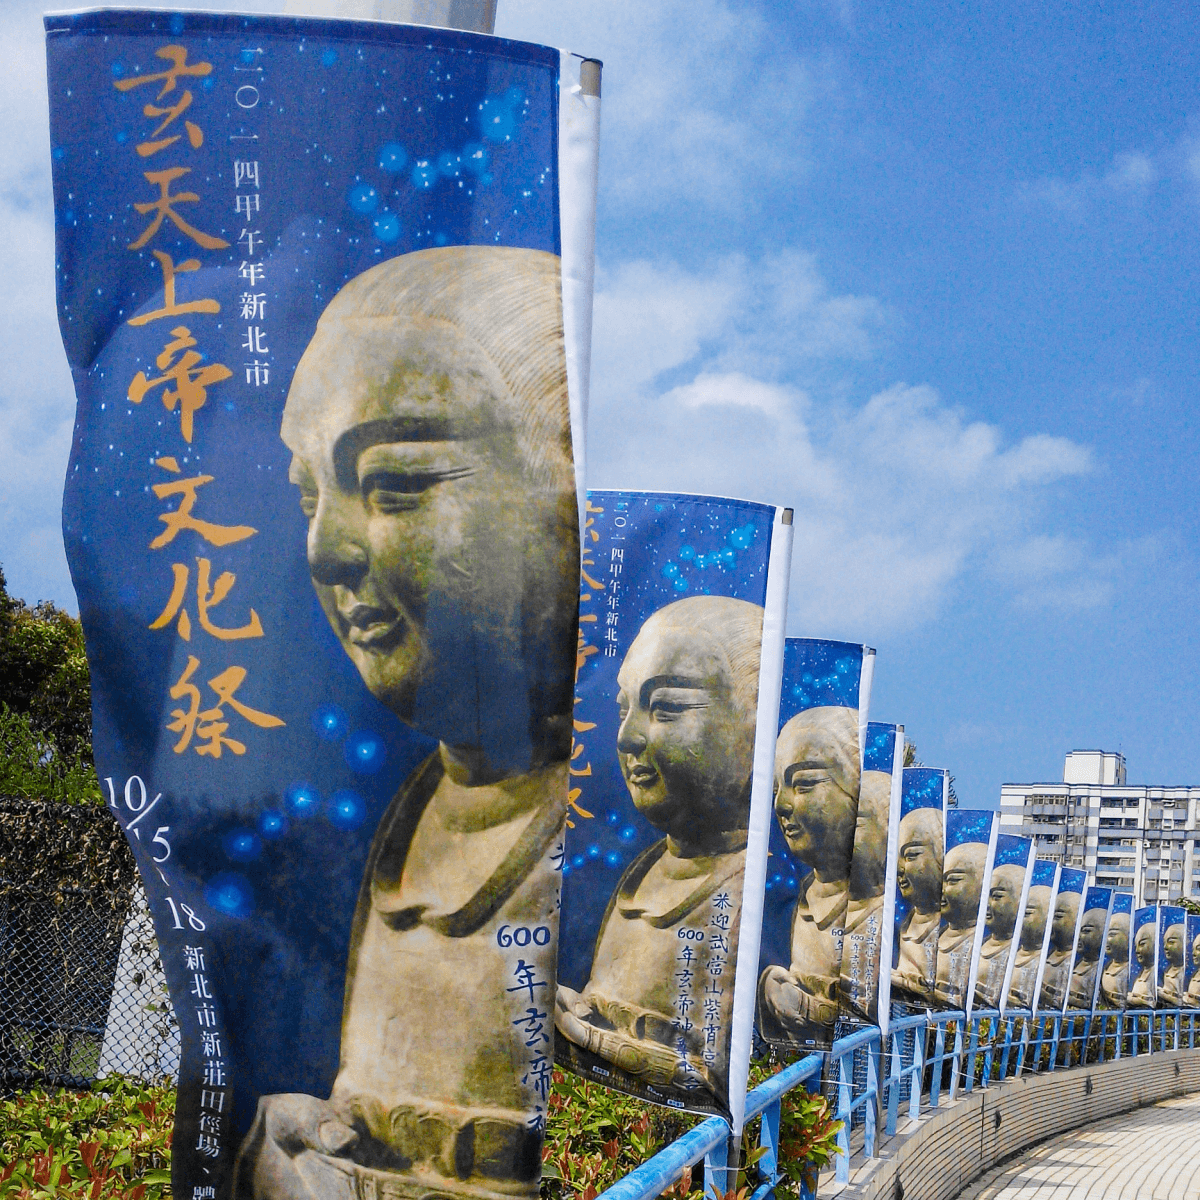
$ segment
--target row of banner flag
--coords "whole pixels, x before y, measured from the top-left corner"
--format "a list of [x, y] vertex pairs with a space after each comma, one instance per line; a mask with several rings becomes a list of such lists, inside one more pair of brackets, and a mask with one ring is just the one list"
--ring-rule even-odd
[[906, 765], [903, 727], [868, 721], [874, 652], [861, 644], [785, 639], [791, 510], [709, 497], [582, 490], [599, 114], [599, 64], [562, 51], [450, 30], [371, 22], [97, 9], [46, 17], [59, 319], [78, 400], [62, 525], [91, 667], [95, 760], [106, 796], [139, 861], [181, 1035], [172, 1192], [180, 1200], [536, 1197], [554, 1065], [662, 1104], [741, 1120], [751, 1054], [769, 1047], [784, 1058], [829, 1047], [840, 1019], [886, 1024], [894, 1008], [1184, 1003], [1198, 930], [1172, 909], [1137, 910], [997, 828], [995, 814], [949, 809], [946, 771]]
[[[558, 1061], [571, 1069], [660, 1103], [735, 1115], [751, 1043], [738, 1029], [753, 1022], [755, 1046], [783, 1059], [830, 1048], [844, 1021], [886, 1026], [892, 1014], [927, 1010], [1020, 1009], [1036, 1012], [1200, 1005], [1200, 919], [1172, 906], [1132, 907], [1133, 896], [1093, 884], [1084, 872], [1038, 856], [1034, 839], [1001, 831], [998, 812], [951, 807], [948, 771], [906, 763], [904, 726], [868, 720], [875, 652], [862, 644], [782, 637], [782, 613], [761, 612], [761, 641], [746, 636], [747, 605], [767, 605], [773, 553], [788, 531], [770, 510], [728, 499], [592, 491], [588, 503], [570, 812], [566, 834], [558, 983]], [[755, 793], [754, 737], [766, 737], [774, 758], [770, 792]], [[779, 696], [777, 727], [755, 726], [757, 688]], [[740, 720], [742, 743], [730, 740], [729, 728]]]

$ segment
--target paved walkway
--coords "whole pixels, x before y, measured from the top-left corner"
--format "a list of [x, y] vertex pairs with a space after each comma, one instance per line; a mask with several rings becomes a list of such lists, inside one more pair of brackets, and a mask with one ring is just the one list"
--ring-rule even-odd
[[1200, 1200], [1200, 1093], [1136, 1110], [1065, 1134], [1031, 1150], [975, 1182], [959, 1196], [959, 1200], [1191, 1200]]

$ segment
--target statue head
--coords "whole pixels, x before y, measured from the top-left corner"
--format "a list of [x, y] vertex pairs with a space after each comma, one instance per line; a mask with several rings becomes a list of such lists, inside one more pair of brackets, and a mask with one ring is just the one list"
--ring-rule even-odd
[[1025, 868], [1017, 864], [1003, 864], [993, 869], [989, 884], [986, 913], [986, 921], [991, 937], [1000, 940], [1010, 940], [1014, 935], [1025, 876]]
[[1179, 967], [1184, 964], [1185, 946], [1185, 928], [1183, 923], [1175, 923], [1166, 928], [1164, 935], [1163, 948], [1166, 959], [1172, 967]]
[[924, 807], [914, 809], [903, 817], [899, 825], [897, 867], [897, 883], [899, 892], [919, 914], [928, 915], [940, 911], [943, 868], [943, 823], [941, 809]]
[[763, 608], [742, 600], [712, 596], [695, 596], [669, 604], [647, 619], [628, 650], [618, 674], [620, 719], [616, 751], [634, 805], [653, 825], [683, 845], [702, 848], [717, 835], [748, 827], [763, 613]]
[[1057, 898], [1051, 926], [1051, 944], [1056, 952], [1070, 952], [1074, 941], [1075, 931], [1082, 896], [1078, 892], [1060, 892]]
[[387, 260], [351, 280], [327, 306], [295, 371], [280, 432], [293, 457], [289, 472], [309, 521], [306, 557], [325, 617], [371, 693], [412, 727], [438, 738], [479, 776], [501, 777], [565, 758], [569, 750], [578, 558], [578, 541], [557, 256], [532, 250], [468, 245], [424, 250]]
[[1043, 944], [1046, 926], [1048, 921], [1052, 887], [1044, 885], [1034, 885], [1029, 888], [1020, 937], [1020, 949], [1027, 952], [1040, 951]]
[[946, 852], [943, 871], [941, 913], [949, 928], [961, 930], [974, 926], [977, 921], [982, 894], [984, 868], [986, 864], [987, 848], [983, 843], [970, 841], [951, 848]]
[[885, 877], [888, 824], [892, 778], [890, 774], [878, 771], [865, 771], [861, 776], [852, 854], [849, 892], [852, 899], [860, 900], [882, 895]]
[[1198, 968], [1200, 968], [1200, 936], [1197, 936], [1192, 947], [1192, 955], [1193, 965]]
[[1113, 963], [1128, 964], [1130, 917], [1128, 913], [1114, 913], [1110, 919], [1105, 949], [1105, 957]]
[[1141, 969], [1153, 968], [1155, 959], [1155, 929], [1153, 921], [1142, 926], [1137, 932], [1135, 939], [1134, 950], [1137, 962]]
[[1102, 908], [1086, 909], [1080, 924], [1076, 948], [1077, 959], [1089, 962], [1098, 961], [1104, 938], [1104, 928], [1106, 917], [1106, 910]]
[[815, 869], [819, 877], [829, 881], [848, 879], [857, 816], [860, 770], [857, 710], [836, 706], [811, 708], [794, 716], [782, 727], [776, 744], [775, 767], [775, 814], [790, 850], [802, 862]]

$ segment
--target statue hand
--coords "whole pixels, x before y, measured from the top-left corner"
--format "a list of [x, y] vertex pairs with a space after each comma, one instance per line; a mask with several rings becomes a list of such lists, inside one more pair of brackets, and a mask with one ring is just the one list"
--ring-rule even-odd
[[808, 977], [799, 980], [780, 966], [771, 966], [764, 971], [759, 982], [764, 1004], [784, 1027], [792, 1029], [809, 1024], [828, 1025], [837, 1019], [837, 1001], [817, 992], [827, 992], [829, 983], [821, 977], [821, 988], [810, 990], [803, 985], [816, 982]]
[[279, 1094], [261, 1097], [253, 1124], [239, 1150], [235, 1165], [234, 1194], [237, 1200], [316, 1200], [305, 1179], [297, 1169], [294, 1160], [305, 1150], [334, 1155], [343, 1154], [358, 1138], [357, 1132], [342, 1121], [334, 1109], [326, 1102], [305, 1094]]
[[555, 1025], [567, 1040], [577, 1045], [587, 1048], [589, 1044], [586, 1018], [591, 1015], [591, 1006], [584, 1002], [579, 993], [560, 984], [556, 990], [555, 1011]]

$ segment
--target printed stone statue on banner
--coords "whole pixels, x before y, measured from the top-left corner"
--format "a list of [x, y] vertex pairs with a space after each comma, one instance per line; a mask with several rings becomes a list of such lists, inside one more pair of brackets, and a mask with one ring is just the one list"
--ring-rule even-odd
[[[786, 642], [779, 732], [775, 757], [775, 828], [773, 857], [798, 863], [796, 894], [790, 913], [783, 911], [789, 891], [773, 887], [768, 893], [758, 992], [758, 1027], [761, 1038], [780, 1049], [819, 1048], [830, 1046], [838, 1010], [843, 951], [862, 772], [860, 729], [864, 727], [874, 652], [860, 645], [805, 639], [790, 639]], [[781, 917], [791, 922], [785, 949], [777, 940]], [[864, 872], [862, 901], [867, 899], [869, 869]]]
[[952, 1009], [966, 1008], [973, 998], [970, 991], [972, 958], [978, 948], [983, 929], [983, 888], [990, 871], [995, 847], [996, 823], [995, 814], [954, 808], [946, 814], [946, 848], [942, 880], [941, 927], [939, 936], [935, 998], [939, 1004]]
[[1083, 916], [1080, 920], [1067, 1003], [1067, 1008], [1091, 1010], [1095, 1001], [1100, 965], [1101, 953], [1104, 948], [1113, 893], [1110, 888], [1090, 887], [1085, 891]]
[[[840, 975], [840, 994], [843, 1005], [856, 1015], [877, 1024], [881, 999], [881, 963], [890, 968], [894, 921], [885, 928], [885, 914], [889, 907], [885, 899], [889, 837], [895, 839], [898, 824], [904, 744], [903, 726], [868, 722], [851, 866]], [[892, 820], [892, 804], [897, 805], [896, 820]]]
[[937, 973], [937, 948], [940, 932], [945, 844], [946, 773], [940, 769], [913, 767], [903, 769], [901, 818], [898, 835], [895, 908], [896, 926], [893, 950], [892, 1001], [921, 1007], [932, 1003]]
[[1186, 1007], [1200, 1007], [1200, 914], [1188, 913], [1185, 924], [1186, 931], [1185, 942], [1189, 959], [1188, 980], [1183, 1002]]
[[1134, 911], [1132, 923], [1133, 941], [1131, 953], [1130, 982], [1127, 998], [1127, 1008], [1154, 1008], [1156, 1001], [1157, 930], [1158, 909], [1152, 905]]
[[656, 1104], [728, 1116], [746, 1092], [752, 991], [735, 985], [746, 911], [757, 921], [761, 893], [745, 895], [748, 854], [763, 856], [770, 797], [765, 778], [756, 785], [753, 771], [760, 693], [777, 691], [783, 612], [768, 613], [767, 577], [780, 570], [790, 544], [776, 509], [734, 500], [653, 493], [591, 491], [579, 588], [580, 622], [568, 823], [563, 862], [563, 895], [554, 1015], [556, 1063], [564, 1069]]
[[1130, 929], [1132, 906], [1132, 895], [1118, 894], [1114, 899], [1113, 910], [1110, 917], [1104, 950], [1103, 967], [1101, 972], [1098, 1005], [1108, 1009], [1123, 1009], [1126, 1003], [1128, 986]]
[[1048, 942], [1050, 916], [1055, 896], [1059, 866], [1051, 860], [1035, 859], [1018, 948], [1014, 960], [1007, 1005], [1022, 1009], [1032, 1009], [1037, 998], [1037, 984], [1038, 974]]
[[1185, 948], [1186, 926], [1186, 912], [1182, 907], [1171, 905], [1160, 906], [1161, 943], [1159, 951], [1158, 985], [1155, 1005], [1160, 1008], [1177, 1008], [1182, 1006], [1185, 987], [1186, 952]]
[[1004, 990], [1018, 924], [1022, 917], [1026, 891], [1026, 881], [1031, 865], [1033, 847], [1031, 839], [1001, 833], [997, 839], [995, 862], [988, 885], [985, 919], [985, 938], [980, 950], [975, 999], [976, 1004], [989, 1008], [999, 1008], [1006, 998]]
[[1046, 954], [1038, 1005], [1041, 1010], [1062, 1012], [1065, 1007], [1069, 988], [1076, 934], [1082, 913], [1083, 893], [1086, 877], [1084, 871], [1063, 867], [1051, 922], [1049, 946]]
[[[385, 262], [352, 280], [328, 306], [294, 375], [281, 428], [308, 527], [308, 564], [325, 615], [369, 691], [408, 724], [438, 739], [438, 748], [401, 787], [376, 832], [354, 922], [346, 981], [339, 1071], [329, 1099], [305, 1095], [265, 1095], [238, 1157], [237, 1194], [282, 1200], [305, 1196], [462, 1194], [474, 1197], [536, 1195], [550, 1062], [558, 878], [551, 856], [560, 841], [567, 791], [578, 545], [556, 257], [510, 248], [458, 247], [415, 252]], [[533, 930], [526, 947], [502, 949], [504, 926]]]
[[[555, 1020], [564, 1037], [637, 1077], [660, 1086], [685, 1086], [699, 1069], [711, 1091], [722, 1092], [726, 1065], [717, 1061], [710, 1070], [691, 1064], [703, 1061], [703, 1037], [699, 1023], [686, 1043], [690, 1054], [678, 1052], [674, 991], [680, 942], [685, 931], [706, 932], [711, 946], [710, 911], [719, 892], [730, 897], [717, 914], [729, 921], [720, 936], [735, 959], [749, 810], [763, 610], [743, 600], [694, 596], [659, 610], [644, 623], [618, 673], [621, 722], [616, 749], [634, 806], [665, 836], [633, 861], [620, 880], [599, 932], [590, 979], [580, 994], [559, 986]], [[726, 989], [724, 1024], [732, 1010], [732, 989]]]

